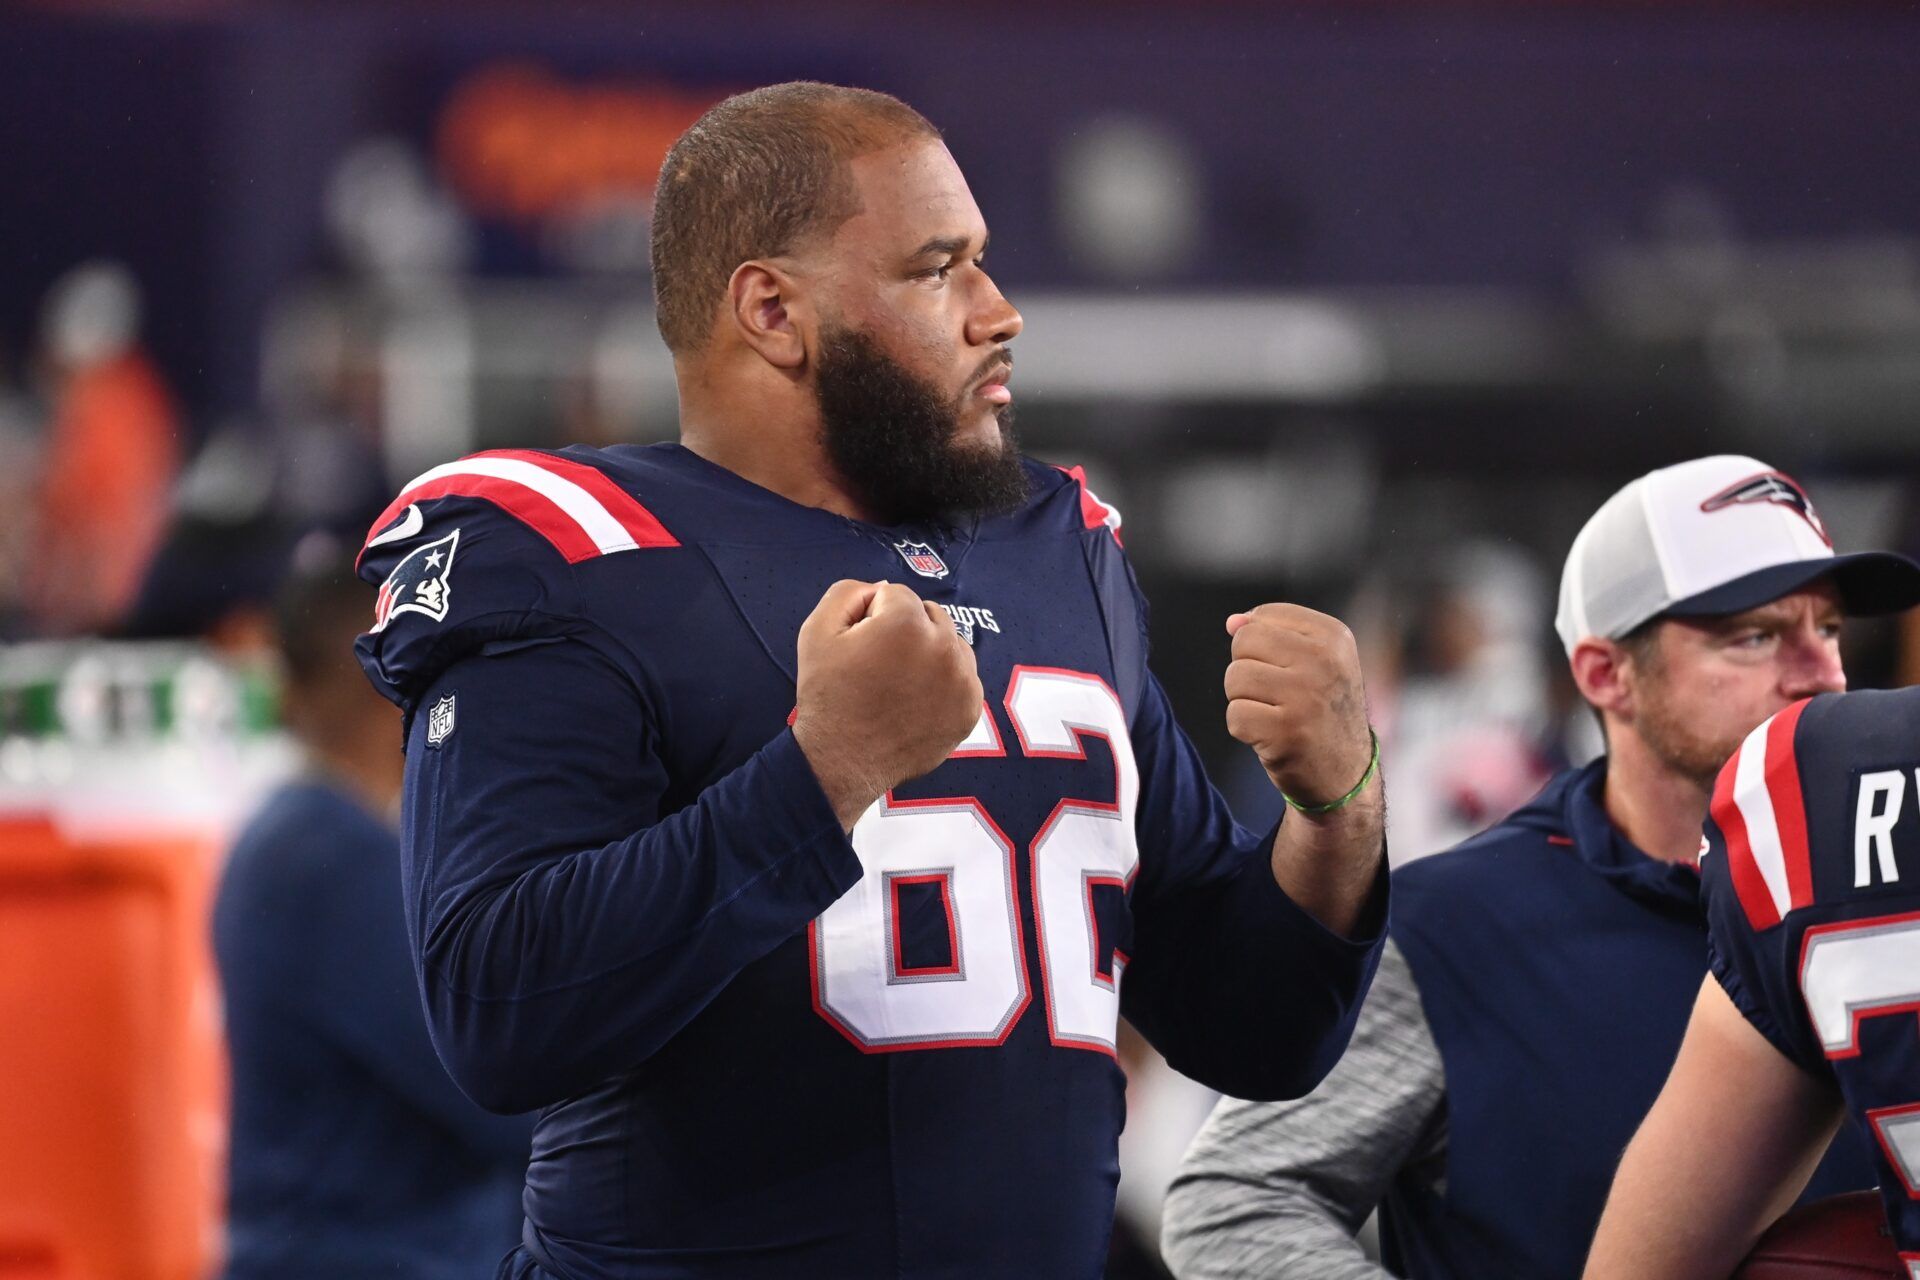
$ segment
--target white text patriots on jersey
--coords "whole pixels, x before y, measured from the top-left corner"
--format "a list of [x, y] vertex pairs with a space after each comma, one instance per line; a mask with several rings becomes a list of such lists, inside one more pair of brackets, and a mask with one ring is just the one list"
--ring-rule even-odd
[[938, 606], [948, 614], [962, 638], [970, 645], [975, 643], [976, 627], [999, 635], [1001, 629], [991, 609], [973, 606], [942, 604]]

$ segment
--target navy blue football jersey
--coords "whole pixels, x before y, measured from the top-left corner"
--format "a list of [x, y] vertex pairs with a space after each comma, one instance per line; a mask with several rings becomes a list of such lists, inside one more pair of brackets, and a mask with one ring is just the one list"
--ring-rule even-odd
[[[1028, 463], [1033, 496], [1015, 513], [955, 527], [880, 528], [785, 500], [676, 445], [483, 454], [427, 472], [403, 492], [371, 533], [361, 571], [380, 586], [376, 622], [358, 648], [372, 681], [407, 712], [404, 892], [419, 978], [438, 1053], [465, 1091], [494, 1110], [538, 1109], [519, 1267], [566, 1277], [1097, 1277], [1111, 1226], [1124, 1081], [1115, 1057], [1116, 1019], [1125, 1014], [1181, 1071], [1244, 1097], [1299, 1096], [1341, 1053], [1385, 923], [1384, 875], [1357, 942], [1330, 934], [1283, 895], [1270, 873], [1269, 840], [1235, 824], [1147, 669], [1144, 614], [1112, 514], [1076, 474]], [[797, 630], [829, 585], [844, 578], [902, 581], [945, 609], [974, 649], [986, 696], [976, 728], [938, 770], [890, 792], [844, 834], [792, 736]]]
[[1883, 1202], [1909, 1272], [1920, 1278], [1920, 984], [1920, 689], [1821, 696], [1792, 705], [1753, 731], [1719, 777], [1711, 807], [1701, 871], [1709, 910], [1712, 969], [1737, 1007], [1788, 1059], [1836, 1088], [1875, 1152]]

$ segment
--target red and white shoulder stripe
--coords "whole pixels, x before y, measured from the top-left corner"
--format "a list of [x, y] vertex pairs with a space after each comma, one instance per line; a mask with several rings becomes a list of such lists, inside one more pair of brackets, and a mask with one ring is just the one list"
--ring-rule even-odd
[[570, 563], [629, 550], [681, 545], [650, 511], [596, 468], [539, 451], [507, 449], [482, 452], [430, 469], [410, 482], [373, 524], [360, 555], [377, 542], [394, 540], [392, 526], [415, 502], [447, 496], [471, 497], [491, 503], [544, 537]]
[[1803, 699], [1754, 728], [1719, 775], [1709, 811], [1724, 837], [1730, 875], [1747, 918], [1756, 930], [1776, 926], [1791, 910], [1811, 905], [1813, 896], [1806, 812], [1794, 742], [1798, 722], [1808, 704]]
[[1078, 487], [1082, 517], [1086, 528], [1092, 529], [1104, 526], [1111, 532], [1116, 542], [1124, 545], [1121, 535], [1122, 518], [1118, 510], [1101, 501], [1088, 486], [1083, 466], [1055, 467], [1075, 481]]

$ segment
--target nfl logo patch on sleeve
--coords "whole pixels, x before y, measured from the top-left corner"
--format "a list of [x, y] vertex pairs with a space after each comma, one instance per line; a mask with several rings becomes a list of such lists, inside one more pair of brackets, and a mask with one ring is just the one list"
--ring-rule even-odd
[[455, 695], [449, 694], [438, 700], [430, 709], [426, 739], [428, 746], [438, 748], [452, 733], [455, 726]]

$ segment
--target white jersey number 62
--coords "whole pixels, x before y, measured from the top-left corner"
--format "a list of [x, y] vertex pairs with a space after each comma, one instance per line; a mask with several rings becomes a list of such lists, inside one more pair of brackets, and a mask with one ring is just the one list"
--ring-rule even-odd
[[[868, 1052], [1001, 1044], [1032, 1001], [1033, 984], [1024, 959], [1014, 846], [988, 810], [974, 796], [898, 801], [888, 794], [853, 827], [852, 843], [866, 871], [860, 882], [809, 926], [814, 1003], [820, 1015]], [[1096, 886], [1127, 887], [1139, 862], [1134, 823], [1140, 780], [1119, 698], [1099, 676], [1051, 668], [1016, 667], [1003, 700], [1023, 757], [1086, 760], [1084, 738], [1101, 737], [1110, 747], [1116, 774], [1111, 799], [1061, 798], [1029, 848], [1044, 1003], [1054, 1044], [1113, 1053], [1125, 957], [1102, 944], [1094, 908]], [[920, 967], [906, 965], [898, 921], [903, 891], [938, 893], [947, 919], [950, 963]], [[986, 708], [979, 723], [951, 758], [1008, 756]]]

